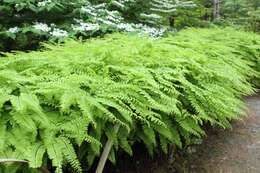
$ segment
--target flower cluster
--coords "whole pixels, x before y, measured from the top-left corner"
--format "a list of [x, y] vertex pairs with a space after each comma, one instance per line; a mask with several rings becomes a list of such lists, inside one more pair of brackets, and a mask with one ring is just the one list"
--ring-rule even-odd
[[[141, 24], [126, 23], [118, 11], [114, 10], [112, 11], [107, 9], [105, 3], [97, 5], [88, 5], [81, 7], [81, 12], [86, 14], [92, 19], [90, 23], [84, 23], [83, 21], [77, 22], [80, 24], [78, 25], [72, 25], [73, 30], [80, 31], [86, 31], [99, 30], [102, 25], [106, 25], [113, 28], [121, 31], [132, 32], [137, 32], [141, 34], [145, 34], [154, 37], [159, 37], [163, 35], [165, 31], [165, 29], [161, 28], [156, 28]], [[116, 0], [118, 1], [113, 1], [113, 5], [114, 5], [120, 8], [123, 8], [126, 3], [130, 3], [134, 1], [132, 0]], [[146, 14], [142, 13], [141, 15], [143, 18], [147, 18], [155, 20], [158, 20], [162, 17], [156, 14]]]
[[163, 36], [163, 35], [166, 31], [166, 29], [164, 28], [157, 28], [151, 27], [144, 25], [142, 25], [142, 29], [141, 27], [140, 33], [143, 33], [155, 38], [157, 38]]
[[133, 24], [125, 23], [121, 23], [117, 25], [117, 27], [119, 30], [123, 30], [129, 32], [135, 32], [136, 30], [133, 26]]
[[142, 34], [148, 35], [152, 37], [160, 37], [165, 33], [166, 29], [164, 28], [158, 28], [150, 27], [146, 25], [140, 24], [121, 23], [117, 25], [117, 27], [120, 31], [121, 30], [129, 32], [139, 32], [137, 33], [144, 35]]
[[81, 7], [81, 11], [84, 13], [86, 13], [92, 16], [97, 16], [97, 13], [95, 13], [95, 9], [94, 8], [90, 6], [86, 7], [82, 6], [84, 7]]
[[108, 25], [113, 27], [117, 24], [123, 21], [123, 19], [118, 11], [114, 11], [108, 10], [106, 8], [106, 4], [104, 3], [97, 5], [88, 5], [81, 7], [81, 11], [84, 15], [84, 13], [88, 15], [88, 18], [90, 18], [94, 21], [98, 22], [100, 24]]
[[9, 28], [8, 31], [9, 32], [14, 34], [19, 32], [20, 30], [20, 28], [16, 27], [12, 27], [14, 28]]
[[135, 0], [115, 0], [111, 2], [113, 3], [112, 4], [117, 7], [121, 9], [124, 9], [127, 3], [135, 2]]
[[43, 7], [52, 2], [51, 0], [46, 0], [38, 2], [37, 6], [39, 7]]
[[141, 13], [140, 16], [145, 18], [149, 18], [157, 20], [161, 19], [161, 16], [156, 14], [151, 13], [153, 14], [149, 14]]
[[68, 32], [64, 30], [57, 28], [56, 29], [56, 25], [52, 23], [49, 27], [48, 25], [44, 23], [36, 22], [32, 27], [37, 30], [41, 31], [42, 32], [49, 33], [51, 36], [56, 37], [66, 37], [68, 36]]
[[[29, 29], [36, 34], [46, 35], [49, 38], [62, 38], [70, 36], [74, 36], [78, 34], [87, 34], [90, 36], [97, 31], [104, 33], [108, 31], [117, 31], [134, 32], [138, 33], [142, 35], [144, 34], [153, 37], [159, 37], [163, 35], [166, 29], [155, 28], [152, 22], [148, 24], [152, 25], [150, 26], [138, 23], [128, 23], [123, 17], [119, 8], [123, 8], [129, 5], [129, 3], [135, 2], [135, 0], [114, 0], [115, 3], [113, 8], [109, 8], [114, 3], [103, 3], [94, 5], [88, 1], [82, 6], [77, 7], [80, 12], [80, 17], [74, 20], [74, 22], [69, 21], [65, 26], [66, 30], [54, 24], [48, 23], [36, 22], [29, 26]], [[161, 16], [156, 14], [140, 13], [140, 18], [143, 23], [147, 23], [146, 19], [157, 22]], [[39, 8], [49, 6], [49, 4], [53, 4], [55, 0], [40, 0], [35, 2], [36, 7], [38, 6]], [[19, 28], [18, 26], [16, 27], [9, 28], [6, 32], [17, 34], [22, 32], [24, 28]], [[17, 3], [15, 6], [16, 8], [20, 8], [21, 4]], [[28, 29], [28, 27], [25, 28]]]
[[35, 25], [32, 26], [37, 30], [39, 30], [43, 32], [47, 32], [51, 31], [51, 26], [50, 28], [47, 24], [43, 23], [40, 23], [36, 22]]
[[68, 36], [68, 32], [67, 31], [56, 28], [54, 28], [52, 32], [49, 33], [54, 37], [67, 37]]
[[76, 31], [82, 31], [80, 32], [87, 31], [92, 31], [99, 30], [100, 27], [99, 24], [93, 23], [86, 23], [82, 21], [84, 20], [80, 20], [76, 19], [74, 20], [79, 24], [75, 25], [71, 24], [73, 25], [71, 25], [73, 30]]

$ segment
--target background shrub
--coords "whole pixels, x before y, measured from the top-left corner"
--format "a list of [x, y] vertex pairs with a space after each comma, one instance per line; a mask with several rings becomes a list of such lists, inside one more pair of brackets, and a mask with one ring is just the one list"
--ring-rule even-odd
[[[78, 0], [74, 1], [64, 0], [8, 0], [4, 0], [0, 2], [0, 51], [21, 50], [35, 49], [39, 46], [38, 42], [47, 40], [58, 41], [62, 41], [65, 37], [87, 38], [95, 36], [101, 36], [106, 33], [110, 33], [114, 31], [123, 31], [145, 33], [154, 37], [161, 36], [165, 30], [162, 26], [164, 26], [168, 23], [167, 16], [169, 12], [164, 10], [176, 10], [176, 8], [188, 8], [194, 6], [194, 4], [187, 2], [172, 1], [166, 0], [162, 1], [118, 0], [110, 0], [105, 2], [96, 0]], [[157, 12], [155, 12], [151, 9], [156, 5]]]
[[83, 39], [94, 37], [117, 31], [137, 32], [141, 34], [146, 34], [155, 37], [162, 36], [167, 30], [178, 30], [187, 27], [207, 27], [211, 26], [210, 21], [214, 20], [214, 24], [221, 25], [238, 25], [242, 28], [257, 32], [259, 31], [259, 4], [258, 0], [241, 0], [237, 1], [229, 0], [220, 3], [220, 18], [216, 20], [212, 14], [213, 5], [211, 1], [199, 0], [188, 1], [166, 0], [109, 0], [105, 1], [95, 0], [76, 0], [72, 1], [68, 0], [1, 0], [0, 5], [0, 51], [25, 50], [37, 49], [39, 46], [39, 42], [48, 40], [55, 41], [62, 41], [67, 37]]

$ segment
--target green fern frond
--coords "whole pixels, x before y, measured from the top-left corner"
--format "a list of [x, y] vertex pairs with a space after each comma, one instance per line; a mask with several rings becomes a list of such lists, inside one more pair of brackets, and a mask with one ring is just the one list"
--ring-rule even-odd
[[[155, 40], [145, 37], [122, 34], [114, 34], [98, 39], [91, 39], [84, 43], [69, 40], [61, 45], [49, 45], [47, 50], [27, 53], [19, 52], [0, 59], [0, 157], [21, 159], [29, 161], [30, 168], [38, 168], [44, 165], [56, 168], [56, 172], [62, 172], [66, 168], [80, 172], [91, 167], [94, 161], [99, 157], [107, 139], [112, 139], [114, 143], [110, 158], [115, 163], [117, 151], [123, 150], [132, 156], [132, 147], [135, 142], [143, 143], [151, 155], [157, 148], [167, 152], [169, 146], [176, 145], [179, 149], [193, 143], [194, 138], [201, 138], [205, 133], [203, 129], [204, 124], [218, 125], [224, 128], [229, 127], [231, 119], [240, 119], [245, 112], [245, 105], [241, 98], [245, 95], [253, 93], [260, 85], [260, 44], [258, 35], [251, 33], [247, 33], [228, 28], [195, 29], [191, 27], [171, 36]], [[120, 126], [118, 133], [113, 132], [114, 126]]]

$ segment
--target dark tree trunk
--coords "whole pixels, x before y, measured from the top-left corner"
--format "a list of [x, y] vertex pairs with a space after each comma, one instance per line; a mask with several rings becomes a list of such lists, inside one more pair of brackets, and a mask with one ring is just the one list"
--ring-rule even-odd
[[175, 25], [175, 20], [174, 16], [170, 16], [169, 19], [169, 23], [170, 27], [174, 27]]

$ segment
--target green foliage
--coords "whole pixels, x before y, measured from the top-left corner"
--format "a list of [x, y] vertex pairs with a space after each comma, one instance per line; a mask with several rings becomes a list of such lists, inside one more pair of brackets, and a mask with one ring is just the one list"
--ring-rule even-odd
[[[143, 33], [156, 37], [162, 35], [171, 22], [171, 16], [174, 15], [176, 16], [178, 11], [190, 9], [189, 10], [196, 6], [190, 1], [180, 1], [166, 0], [162, 1], [152, 0], [154, 1], [146, 0], [110, 0], [105, 2], [96, 0], [78, 0], [74, 1], [64, 0], [17, 0], [4, 0], [0, 2], [0, 51], [25, 50], [39, 48], [39, 42], [48, 40], [61, 42], [68, 37], [84, 39], [97, 36], [101, 36], [107, 33], [118, 31], [136, 32]], [[178, 25], [183, 26], [183, 23]]]
[[[171, 18], [172, 16], [176, 16], [179, 11], [186, 10], [192, 10], [197, 6], [191, 1], [187, 1], [167, 0], [146, 0], [145, 2], [141, 2], [145, 5], [139, 10], [141, 11], [135, 10], [135, 13], [139, 13], [139, 16], [136, 17], [135, 20], [140, 20], [140, 22], [146, 23], [146, 24], [158, 26], [162, 25], [167, 26], [171, 25], [172, 19]], [[137, 0], [135, 4], [136, 6], [140, 6], [140, 3], [136, 3], [139, 1]]]
[[[189, 29], [181, 32], [176, 35], [156, 40], [142, 37], [119, 34], [113, 34], [101, 39], [93, 39], [84, 43], [68, 40], [63, 46], [47, 44], [45, 51], [25, 53], [7, 54], [0, 61], [0, 157], [22, 159], [29, 161], [30, 168], [36, 168], [42, 166], [56, 169], [56, 172], [62, 172], [62, 168], [80, 172], [92, 166], [93, 161], [98, 157], [107, 139], [113, 139], [114, 143], [110, 157], [110, 161], [115, 161], [116, 151], [123, 150], [132, 155], [131, 145], [138, 141], [144, 143], [151, 154], [158, 148], [166, 152], [169, 145], [175, 145], [180, 148], [193, 142], [194, 138], [200, 138], [206, 133], [201, 129], [205, 123], [215, 124], [224, 127], [230, 127], [229, 120], [240, 118], [244, 110], [244, 105], [240, 98], [244, 95], [251, 94], [254, 90], [249, 81], [254, 80], [259, 81], [260, 64], [260, 39], [259, 35], [237, 31], [231, 28], [217, 29]], [[7, 173], [9, 165], [5, 166], [1, 165], [0, 170]], [[114, 128], [116, 124], [120, 125], [119, 133], [115, 134]]]
[[[200, 0], [141, 0], [110, 0], [106, 1], [94, 0], [76, 0], [72, 1], [68, 0], [2, 0], [0, 3], [0, 51], [25, 50], [34, 50], [39, 48], [40, 42], [50, 40], [50, 41], [61, 42], [67, 37], [80, 39], [80, 40], [98, 36], [102, 36], [107, 33], [122, 31], [144, 33], [154, 37], [162, 36], [168, 30], [178, 30], [187, 27], [209, 27], [213, 18], [213, 6], [212, 1]], [[220, 3], [220, 14], [221, 20], [215, 21], [215, 24], [241, 26], [247, 30], [259, 32], [260, 24], [259, 0], [227, 0]]]
[[[4, 0], [0, 2], [0, 50], [3, 51], [20, 50], [35, 49], [39, 47], [39, 42], [48, 40], [55, 41], [63, 41], [65, 37], [82, 38], [86, 38], [98, 36], [117, 31], [140, 32], [149, 34], [153, 36], [163, 35], [164, 30], [160, 30], [159, 22], [155, 22], [152, 26], [148, 26], [151, 20], [142, 20], [141, 14], [152, 5], [145, 7], [138, 7], [140, 5], [138, 0], [127, 1], [125, 0], [116, 1], [114, 0], [103, 2], [95, 0], [78, 0], [74, 1], [64, 0]], [[177, 3], [172, 3], [182, 7], [189, 4]], [[147, 16], [153, 16], [156, 14], [150, 15], [151, 11]]]
[[258, 0], [227, 0], [222, 3], [221, 11], [224, 19], [225, 19], [230, 23], [240, 25], [244, 27], [245, 29], [256, 32], [260, 32], [260, 1]]
[[65, 37], [86, 38], [94, 36], [98, 36], [115, 31], [128, 30], [140, 30], [143, 26], [135, 26], [127, 23], [122, 16], [119, 8], [114, 5], [110, 1], [103, 3], [96, 1], [91, 2], [88, 0], [78, 0], [74, 1], [64, 0], [40, 0], [42, 1], [34, 0], [4, 0], [0, 2], [0, 48], [1, 51], [34, 49], [39, 46], [39, 42], [48, 40], [57, 41], [63, 41]]

